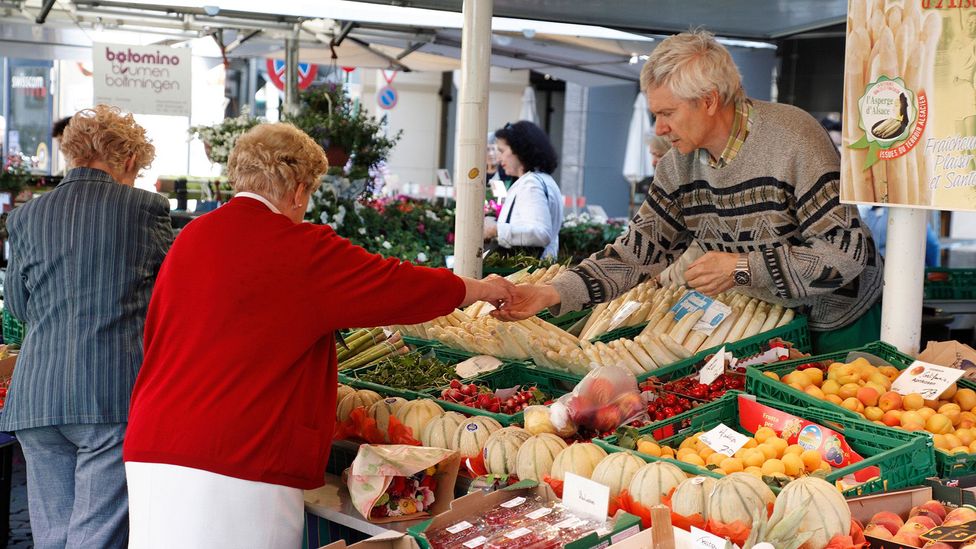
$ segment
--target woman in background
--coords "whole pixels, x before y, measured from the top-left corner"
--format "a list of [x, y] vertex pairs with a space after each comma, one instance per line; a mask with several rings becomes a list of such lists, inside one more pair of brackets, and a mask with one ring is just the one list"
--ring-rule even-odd
[[484, 240], [496, 240], [498, 253], [509, 254], [523, 253], [530, 256], [548, 259], [556, 259], [559, 247], [559, 232], [563, 217], [562, 193], [551, 175], [558, 165], [556, 153], [544, 131], [530, 121], [520, 121], [513, 124], [509, 124], [495, 132], [500, 164], [506, 173], [518, 178], [507, 192], [504, 204], [497, 219], [490, 217], [485, 218]]

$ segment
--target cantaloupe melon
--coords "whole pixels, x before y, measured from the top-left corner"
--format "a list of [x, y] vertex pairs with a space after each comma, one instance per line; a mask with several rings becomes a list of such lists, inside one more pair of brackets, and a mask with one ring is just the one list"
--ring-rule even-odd
[[475, 416], [458, 425], [452, 437], [450, 449], [457, 450], [462, 457], [475, 457], [481, 453], [490, 435], [495, 431], [501, 429], [501, 424], [492, 418], [484, 416]]
[[457, 412], [449, 411], [430, 421], [422, 431], [420, 440], [423, 446], [450, 449], [452, 439], [457, 426], [465, 421], [465, 416]]
[[520, 480], [533, 480], [541, 482], [545, 476], [549, 475], [555, 458], [562, 450], [566, 449], [567, 445], [563, 439], [553, 434], [544, 433], [529, 438], [520, 446], [516, 459], [516, 474]]
[[389, 442], [388, 430], [389, 424], [389, 419], [401, 405], [407, 402], [405, 399], [398, 397], [390, 397], [376, 402], [371, 405], [368, 410], [367, 415], [376, 421], [377, 429], [384, 434], [384, 441]]
[[717, 480], [708, 500], [706, 510], [708, 518], [726, 524], [739, 521], [751, 526], [755, 517], [768, 513], [768, 505], [774, 503], [776, 498], [772, 491], [763, 481], [749, 473], [736, 472]]
[[789, 482], [776, 499], [773, 514], [770, 518], [770, 525], [774, 525], [791, 512], [801, 508], [806, 510], [797, 532], [810, 532], [814, 534], [798, 549], [821, 549], [827, 545], [830, 539], [837, 535], [848, 535], [851, 525], [851, 512], [846, 500], [836, 487], [827, 481], [811, 476], [806, 476]]
[[687, 479], [687, 475], [678, 467], [670, 463], [661, 461], [648, 463], [642, 466], [634, 475], [628, 486], [628, 490], [635, 501], [641, 504], [648, 509], [660, 503], [662, 498], [668, 494], [682, 482]]
[[564, 480], [565, 472], [573, 473], [586, 478], [590, 478], [596, 465], [607, 456], [606, 451], [592, 443], [575, 443], [570, 445], [558, 454], [553, 462], [550, 473], [550, 477], [557, 480]]
[[338, 406], [337, 413], [337, 420], [341, 422], [347, 420], [353, 409], [361, 407], [367, 409], [374, 403], [383, 398], [377, 393], [370, 390], [357, 390], [352, 393], [345, 396]]
[[483, 453], [486, 469], [489, 474], [502, 475], [515, 475], [518, 450], [522, 444], [532, 436], [528, 431], [519, 427], [505, 427], [494, 432], [490, 435], [484, 446]]
[[397, 408], [394, 415], [399, 422], [411, 429], [414, 438], [419, 440], [421, 434], [424, 428], [431, 420], [444, 414], [444, 411], [437, 403], [430, 399], [417, 399], [419, 400], [409, 401]]
[[628, 487], [636, 472], [644, 466], [646, 462], [626, 451], [611, 453], [596, 465], [590, 479], [610, 487], [610, 498], [617, 497], [622, 489]]
[[337, 389], [337, 397], [336, 399], [337, 407], [344, 397], [356, 391], [354, 388], [343, 384], [338, 384]]
[[677, 514], [688, 517], [699, 514], [706, 520], [708, 519], [707, 512], [707, 502], [717, 480], [710, 477], [694, 477], [683, 481], [675, 490], [671, 498], [671, 508]]

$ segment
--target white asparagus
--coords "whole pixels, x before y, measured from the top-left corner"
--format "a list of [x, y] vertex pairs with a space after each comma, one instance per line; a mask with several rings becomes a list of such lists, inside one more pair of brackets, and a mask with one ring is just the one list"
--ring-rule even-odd
[[699, 309], [693, 312], [687, 314], [677, 323], [673, 329], [668, 332], [675, 342], [680, 346], [691, 330], [704, 314], [704, 309]]
[[644, 369], [646, 371], [650, 371], [658, 367], [657, 363], [653, 359], [640, 344], [632, 340], [626, 340], [625, 344], [628, 350], [638, 361]]
[[754, 315], [757, 305], [758, 300], [751, 300], [740, 317], [736, 321], [726, 339], [726, 342], [733, 342], [741, 339], [743, 333]]
[[760, 333], [763, 324], [767, 316], [767, 312], [764, 310], [756, 312], [751, 320], [743, 332], [742, 338], [746, 338], [754, 336]]
[[697, 330], [692, 330], [682, 344], [683, 347], [689, 350], [692, 354], [696, 353], [699, 348], [708, 338], [708, 334]]
[[770, 310], [759, 332], [765, 332], [776, 327], [777, 322], [782, 315], [784, 310], [782, 306], [778, 305], [774, 305]]
[[777, 327], [784, 326], [792, 322], [795, 312], [791, 309], [786, 309], [783, 315], [778, 322]]
[[689, 357], [693, 354], [684, 347], [668, 334], [660, 334], [659, 340], [669, 352], [676, 356], [680, 359], [684, 359]]

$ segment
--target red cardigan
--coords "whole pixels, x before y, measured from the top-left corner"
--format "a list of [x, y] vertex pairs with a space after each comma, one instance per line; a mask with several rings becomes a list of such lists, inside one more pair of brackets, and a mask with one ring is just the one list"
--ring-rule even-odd
[[134, 387], [123, 460], [186, 466], [237, 478], [307, 489], [321, 487], [335, 422], [337, 379], [337, 364], [333, 331], [339, 328], [418, 323], [449, 313], [462, 302], [465, 290], [462, 280], [445, 269], [431, 269], [373, 255], [343, 239], [327, 226], [294, 223], [254, 199], [240, 197], [189, 224], [175, 241], [164, 262], [154, 288], [145, 327], [145, 358]]

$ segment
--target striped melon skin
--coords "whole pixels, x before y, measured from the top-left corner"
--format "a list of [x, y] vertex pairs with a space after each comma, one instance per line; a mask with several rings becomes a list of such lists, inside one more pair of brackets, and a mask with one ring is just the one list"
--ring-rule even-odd
[[419, 439], [424, 427], [437, 417], [444, 414], [444, 410], [435, 402], [431, 399], [417, 399], [419, 400], [409, 401], [403, 404], [395, 411], [394, 415], [400, 423], [411, 429], [414, 438]]
[[628, 490], [633, 498], [648, 509], [654, 505], [660, 504], [663, 497], [687, 479], [687, 475], [678, 467], [670, 463], [664, 461], [647, 463], [636, 472], [628, 486]]
[[835, 486], [824, 480], [809, 475], [789, 482], [776, 499], [773, 514], [770, 518], [770, 524], [775, 524], [794, 510], [801, 508], [805, 510], [798, 532], [812, 532], [813, 536], [798, 549], [820, 549], [826, 546], [831, 538], [837, 535], [847, 535], [850, 529], [851, 519], [850, 509], [844, 497]]
[[671, 499], [671, 506], [673, 511], [678, 514], [687, 517], [700, 513], [704, 520], [708, 520], [707, 511], [707, 502], [717, 480], [710, 477], [694, 477], [685, 480], [677, 487]]
[[621, 490], [629, 486], [634, 475], [647, 463], [628, 452], [617, 452], [607, 456], [596, 465], [590, 479], [610, 487], [610, 498], [618, 496]]
[[450, 449], [450, 445], [457, 426], [464, 422], [466, 418], [461, 414], [453, 411], [449, 411], [430, 421], [422, 431], [420, 440], [423, 445], [427, 447], [432, 447]]
[[767, 514], [768, 504], [775, 503], [776, 497], [767, 485], [763, 481], [748, 473], [736, 472], [717, 480], [706, 505], [706, 512], [709, 519], [724, 523], [730, 523], [738, 521], [751, 525], [755, 517]]
[[516, 459], [516, 474], [520, 480], [533, 480], [541, 482], [545, 476], [549, 475], [556, 456], [568, 446], [563, 439], [553, 434], [544, 433], [529, 438], [520, 446]]
[[491, 434], [485, 444], [483, 453], [486, 469], [489, 474], [502, 475], [510, 475], [515, 474], [518, 451], [522, 444], [533, 435], [521, 427], [506, 427], [496, 431]]
[[576, 443], [570, 445], [558, 454], [553, 462], [550, 473], [550, 477], [557, 480], [564, 480], [565, 472], [573, 473], [586, 478], [590, 478], [596, 465], [607, 456], [606, 451], [592, 443]]
[[370, 390], [357, 390], [352, 393], [344, 397], [338, 406], [337, 413], [337, 421], [344, 421], [348, 419], [353, 409], [361, 407], [367, 409], [374, 403], [383, 398], [377, 393]]
[[495, 431], [501, 429], [501, 424], [492, 418], [484, 416], [476, 416], [466, 420], [457, 427], [452, 437], [450, 449], [459, 451], [461, 457], [476, 457], [481, 453], [490, 435]]
[[379, 431], [384, 434], [384, 441], [389, 442], [388, 428], [389, 426], [389, 419], [401, 405], [407, 402], [405, 399], [398, 397], [391, 397], [376, 402], [371, 405], [367, 411], [367, 415], [375, 420]]
[[340, 404], [344, 397], [350, 394], [355, 392], [355, 389], [349, 386], [342, 384], [338, 384], [337, 389], [337, 399], [336, 397], [337, 409], [339, 402]]

